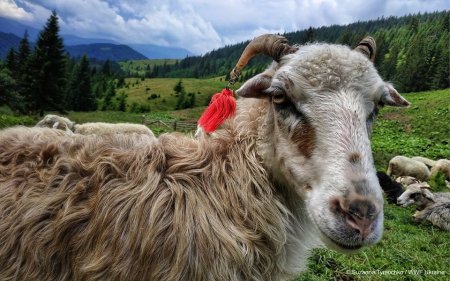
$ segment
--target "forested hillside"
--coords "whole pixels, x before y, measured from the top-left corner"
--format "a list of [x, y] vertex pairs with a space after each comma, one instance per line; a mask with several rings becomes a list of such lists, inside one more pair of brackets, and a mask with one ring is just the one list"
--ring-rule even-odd
[[[366, 34], [375, 37], [378, 47], [377, 52], [376, 65], [383, 78], [393, 82], [400, 91], [405, 92], [420, 91], [432, 89], [439, 89], [448, 87], [449, 69], [449, 33], [450, 11], [412, 15], [401, 17], [391, 17], [345, 25], [336, 25], [325, 27], [315, 28], [283, 34], [291, 43], [302, 44], [313, 42], [328, 42], [355, 46]], [[248, 41], [212, 51], [201, 57], [188, 57], [173, 65], [155, 66], [152, 71], [147, 73], [147, 77], [212, 77], [227, 74], [233, 67]], [[259, 72], [267, 66], [269, 59], [261, 56], [253, 59], [243, 76], [244, 80], [254, 74]]]

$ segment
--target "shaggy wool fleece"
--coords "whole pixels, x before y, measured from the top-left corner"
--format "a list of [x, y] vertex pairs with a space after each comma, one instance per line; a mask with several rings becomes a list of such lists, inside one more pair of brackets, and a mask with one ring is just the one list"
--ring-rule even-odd
[[162, 135], [158, 140], [143, 134], [97, 136], [67, 135], [62, 131], [45, 128], [30, 128], [18, 127], [0, 131], [0, 280], [276, 280], [290, 273], [285, 264], [288, 249], [285, 248], [291, 217], [279, 190], [275, 190], [255, 150], [256, 137], [247, 125], [244, 135], [231, 129], [218, 132], [219, 137], [202, 140], [175, 134]]

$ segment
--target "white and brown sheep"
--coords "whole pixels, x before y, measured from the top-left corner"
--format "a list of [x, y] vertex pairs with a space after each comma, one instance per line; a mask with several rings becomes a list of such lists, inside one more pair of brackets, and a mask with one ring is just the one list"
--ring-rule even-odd
[[408, 176], [399, 176], [401, 177], [396, 177], [395, 181], [398, 183], [400, 183], [403, 187], [407, 188], [406, 187], [414, 183], [418, 183], [422, 182], [420, 181], [414, 177]]
[[381, 79], [374, 66], [375, 42], [368, 37], [354, 50], [344, 46], [324, 44], [291, 47], [282, 36], [266, 35], [254, 39], [245, 50], [234, 74], [256, 53], [269, 54], [275, 60], [270, 69], [246, 82], [237, 92], [239, 96], [237, 114], [222, 126], [212, 138], [205, 136], [198, 139], [178, 134], [162, 134], [156, 143], [147, 135], [127, 134], [69, 136], [62, 131], [45, 128], [14, 128], [0, 131], [0, 280], [286, 280], [304, 270], [310, 249], [324, 245], [347, 253], [374, 244], [381, 239], [383, 227], [383, 198], [374, 167], [369, 138], [372, 120], [379, 105], [405, 106], [409, 104], [392, 87]]
[[413, 216], [417, 222], [425, 220], [429, 221], [434, 225], [445, 230], [450, 231], [450, 192], [431, 192], [428, 185], [423, 183], [415, 183], [410, 185], [407, 189], [398, 199], [398, 204], [404, 207], [415, 204], [417, 207], [417, 211]]
[[431, 173], [427, 166], [423, 163], [404, 156], [395, 156], [389, 161], [388, 168], [386, 173], [390, 176], [411, 176], [421, 181], [427, 181], [430, 177]]

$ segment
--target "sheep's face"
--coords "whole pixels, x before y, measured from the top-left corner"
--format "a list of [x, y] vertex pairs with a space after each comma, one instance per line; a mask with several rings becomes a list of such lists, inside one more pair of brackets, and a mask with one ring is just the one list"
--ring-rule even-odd
[[270, 69], [248, 81], [238, 90], [238, 94], [244, 97], [269, 98], [271, 106], [267, 118], [269, 125], [266, 134], [271, 145], [260, 152], [277, 180], [295, 191], [304, 202], [310, 218], [323, 242], [328, 246], [341, 250], [352, 250], [375, 243], [381, 238], [383, 221], [383, 199], [373, 162], [369, 138], [371, 133], [373, 119], [380, 104], [404, 106], [409, 104], [390, 85], [382, 81], [372, 63], [363, 55], [344, 46], [326, 45], [312, 45], [300, 48], [296, 53], [288, 55]]
[[419, 183], [416, 183], [409, 185], [406, 191], [402, 193], [400, 197], [397, 200], [397, 204], [403, 207], [406, 207], [413, 204], [417, 205], [420, 208], [427, 205], [428, 204], [433, 201], [434, 197], [430, 190], [429, 191], [426, 187], [429, 185], [422, 185]]

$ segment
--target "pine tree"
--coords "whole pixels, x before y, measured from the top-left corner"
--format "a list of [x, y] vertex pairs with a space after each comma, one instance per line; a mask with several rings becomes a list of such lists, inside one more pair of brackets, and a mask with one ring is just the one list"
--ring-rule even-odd
[[85, 54], [81, 60], [79, 64], [75, 69], [74, 74], [71, 81], [70, 90], [72, 98], [72, 109], [76, 111], [91, 111], [96, 110], [97, 106], [97, 102], [94, 94], [91, 87], [90, 71], [88, 58]]
[[38, 111], [42, 117], [45, 110], [54, 110], [63, 111], [65, 100], [65, 88], [66, 82], [65, 63], [64, 48], [63, 41], [59, 34], [59, 26], [56, 11], [53, 11], [44, 28], [39, 34], [34, 51], [30, 59], [30, 67], [32, 72], [33, 80], [31, 86], [33, 95], [31, 111]]
[[112, 105], [112, 97], [114, 97], [116, 93], [114, 83], [110, 83], [107, 90], [103, 103], [101, 110], [104, 111], [111, 109]]
[[11, 48], [9, 52], [7, 54], [5, 62], [6, 66], [10, 73], [10, 76], [14, 79], [18, 78], [17, 77], [18, 69], [18, 62], [17, 53], [14, 48]]
[[126, 110], [126, 105], [127, 105], [126, 101], [128, 96], [123, 92], [121, 92], [119, 96], [117, 98], [118, 104], [117, 109], [120, 111], [125, 112]]
[[21, 40], [19, 44], [19, 50], [17, 58], [18, 66], [18, 92], [21, 97], [23, 101], [22, 107], [22, 111], [26, 111], [32, 103], [32, 99], [33, 93], [31, 86], [33, 81], [32, 72], [30, 68], [30, 63], [31, 49], [30, 44], [28, 38], [28, 31], [25, 31], [24, 37]]

